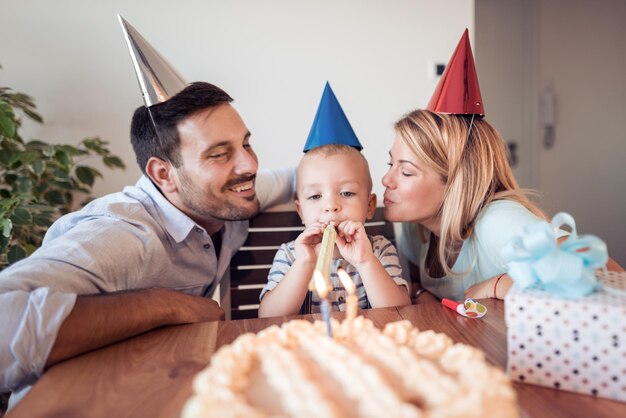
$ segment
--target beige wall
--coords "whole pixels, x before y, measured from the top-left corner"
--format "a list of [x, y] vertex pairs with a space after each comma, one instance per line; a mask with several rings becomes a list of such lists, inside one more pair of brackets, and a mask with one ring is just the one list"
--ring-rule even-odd
[[476, 36], [475, 56], [481, 91], [485, 105], [486, 118], [498, 129], [506, 142], [515, 144], [518, 162], [513, 167], [514, 175], [522, 187], [536, 188], [539, 182], [536, 171], [537, 156], [535, 152], [536, 146], [535, 89], [537, 70], [536, 58], [527, 52], [536, 53], [535, 43], [536, 24], [533, 20], [533, 16], [536, 12], [531, 1], [517, 0], [477, 0], [475, 14]]
[[36, 137], [49, 141], [76, 142], [85, 136], [98, 135], [110, 141], [113, 151], [121, 155], [129, 167], [125, 173], [105, 172], [105, 180], [95, 185], [98, 195], [119, 190], [125, 185], [135, 182], [139, 174], [128, 139], [128, 126], [133, 109], [141, 104], [138, 86], [116, 16], [119, 11], [189, 81], [203, 80], [214, 82], [230, 93], [253, 134], [253, 143], [263, 167], [278, 167], [297, 163], [313, 119], [325, 81], [329, 80], [363, 145], [371, 167], [376, 189], [382, 200], [380, 180], [385, 171], [392, 137], [392, 122], [407, 111], [426, 104], [437, 82], [429, 72], [436, 62], [447, 62], [464, 29], [473, 30], [473, 0], [420, 0], [362, 1], [218, 0], [154, 1], [126, 0], [94, 1], [0, 0], [1, 21], [0, 28], [0, 83], [33, 95], [46, 122], [45, 126], [27, 126], [26, 137]]
[[[329, 79], [365, 148], [379, 194], [392, 136], [391, 123], [406, 110], [425, 105], [437, 81], [429, 71], [436, 62], [446, 63], [465, 26], [474, 34], [474, 0], [313, 1], [189, 0], [182, 2], [122, 0], [80, 2], [33, 0], [17, 1], [0, 0], [2, 19], [0, 27], [0, 84], [33, 95], [46, 122], [43, 126], [26, 125], [25, 137], [73, 143], [86, 136], [98, 135], [110, 141], [113, 151], [123, 157], [130, 169], [123, 173], [105, 171], [105, 180], [96, 184], [97, 194], [115, 191], [136, 180], [138, 173], [127, 137], [131, 111], [141, 103], [135, 78], [115, 14], [120, 11], [188, 80], [211, 80], [231, 93], [253, 134], [253, 142], [263, 167], [277, 167], [298, 162], [325, 80]], [[626, 131], [623, 123], [626, 113], [626, 24], [626, 3], [622, 0], [476, 0], [476, 40], [473, 44], [488, 117], [508, 139], [519, 142], [520, 164], [515, 171], [521, 184], [539, 189], [549, 213], [565, 209], [577, 218], [580, 232], [597, 234], [608, 242], [613, 256], [626, 265], [626, 186]], [[541, 147], [539, 93], [551, 82], [557, 95], [557, 140], [552, 150]]]

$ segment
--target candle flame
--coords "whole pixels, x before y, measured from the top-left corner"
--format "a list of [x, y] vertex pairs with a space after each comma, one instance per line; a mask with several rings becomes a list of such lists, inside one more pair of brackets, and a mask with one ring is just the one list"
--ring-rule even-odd
[[338, 276], [344, 288], [347, 292], [349, 294], [354, 294], [355, 290], [356, 290], [355, 285], [353, 281], [344, 269], [340, 268], [337, 271]]
[[326, 283], [322, 274], [319, 270], [315, 270], [314, 273], [314, 281], [316, 289], [317, 292], [320, 299], [325, 299], [328, 293], [328, 287], [327, 289]]

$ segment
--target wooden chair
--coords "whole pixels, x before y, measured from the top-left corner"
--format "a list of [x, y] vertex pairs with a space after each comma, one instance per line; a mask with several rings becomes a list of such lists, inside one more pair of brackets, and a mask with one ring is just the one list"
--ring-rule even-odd
[[[250, 220], [249, 234], [245, 243], [235, 255], [231, 261], [230, 280], [230, 319], [244, 319], [257, 317], [260, 292], [267, 282], [268, 274], [275, 255], [280, 245], [293, 240], [305, 229], [296, 211], [281, 211], [279, 212], [264, 212]], [[373, 218], [364, 225], [369, 235], [382, 235], [395, 244], [395, 240], [393, 224], [384, 220], [383, 208], [377, 208]]]
[[4, 393], [0, 393], [0, 418], [4, 417], [8, 408], [8, 402], [11, 395], [11, 392], [2, 392]]

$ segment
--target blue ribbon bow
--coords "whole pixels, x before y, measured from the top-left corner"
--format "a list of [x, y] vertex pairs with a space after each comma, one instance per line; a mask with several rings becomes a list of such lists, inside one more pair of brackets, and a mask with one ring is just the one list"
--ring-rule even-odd
[[[508, 274], [513, 280], [515, 285], [523, 289], [536, 285], [553, 294], [568, 298], [577, 298], [588, 294], [594, 291], [598, 285], [594, 270], [605, 266], [608, 260], [607, 245], [599, 238], [592, 235], [577, 236], [574, 218], [569, 214], [561, 212], [555, 215], [550, 223], [542, 221], [526, 226], [522, 235], [514, 238], [502, 248], [501, 253], [508, 264]], [[563, 225], [569, 226], [572, 231], [567, 239], [558, 246], [556, 232]]]

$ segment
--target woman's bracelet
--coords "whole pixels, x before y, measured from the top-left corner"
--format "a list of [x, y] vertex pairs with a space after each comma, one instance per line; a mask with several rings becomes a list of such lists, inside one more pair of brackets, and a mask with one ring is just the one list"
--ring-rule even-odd
[[493, 298], [496, 299], [497, 299], [497, 295], [496, 290], [497, 290], [497, 286], [500, 280], [506, 273], [504, 273], [499, 276], [498, 277], [495, 282], [493, 289]]
[[421, 288], [417, 290], [414, 297], [414, 300], [417, 301], [417, 300], [422, 293], [426, 292], [426, 289], [422, 288]]

